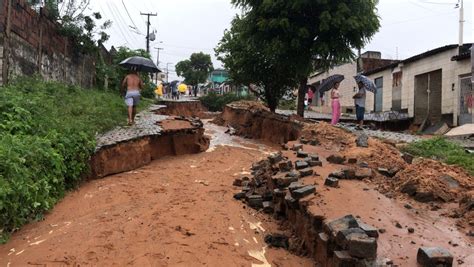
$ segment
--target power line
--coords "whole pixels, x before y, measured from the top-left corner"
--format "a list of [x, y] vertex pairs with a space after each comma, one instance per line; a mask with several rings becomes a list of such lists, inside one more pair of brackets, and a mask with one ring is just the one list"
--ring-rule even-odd
[[129, 18], [136, 30], [137, 31], [141, 34], [141, 33], [132, 18], [124, 2], [124, 0], [121, 1]]
[[[119, 25], [116, 23], [119, 30], [121, 34], [121, 35], [125, 40], [128, 45], [131, 45], [129, 41]], [[99, 3], [99, 7], [104, 14], [105, 14], [105, 13], [101, 5]], [[108, 2], [105, 2], [109, 8], [110, 11], [111, 9]], [[116, 27], [113, 27], [115, 25], [112, 25], [112, 28], [117, 32], [115, 28]], [[115, 20], [115, 16], [111, 13], [114, 18]]]
[[[110, 9], [113, 16], [119, 23], [117, 24], [120, 29], [122, 29], [122, 25], [127, 25], [127, 24], [123, 18], [119, 10], [116, 6], [114, 2], [111, 2], [111, 6], [107, 3]], [[135, 36], [131, 34], [127, 26], [125, 30], [126, 34], [132, 39], [136, 42], [139, 42]]]

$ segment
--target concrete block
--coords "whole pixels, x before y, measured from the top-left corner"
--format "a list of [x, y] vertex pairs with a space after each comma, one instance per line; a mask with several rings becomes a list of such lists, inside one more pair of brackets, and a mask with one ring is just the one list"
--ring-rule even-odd
[[299, 179], [300, 177], [300, 173], [298, 171], [294, 170], [293, 170], [286, 174], [286, 177], [289, 177]]
[[265, 201], [262, 203], [263, 209], [263, 210], [265, 213], [272, 214], [274, 211], [274, 207], [272, 202], [270, 201]]
[[314, 167], [318, 166], [320, 167], [324, 166], [323, 165], [321, 161], [310, 160], [312, 161], [308, 161], [309, 166]]
[[329, 239], [328, 235], [325, 233], [319, 233], [318, 235], [317, 233], [316, 252], [315, 261], [321, 265], [319, 266], [328, 266], [329, 260], [330, 255], [332, 255], [332, 251], [330, 251], [328, 247]]
[[447, 250], [443, 248], [439, 247], [422, 247], [418, 249], [417, 257], [417, 261], [421, 266], [426, 267], [449, 267], [453, 266], [453, 257], [451, 253]]
[[315, 154], [310, 154], [309, 156], [312, 160], [317, 161], [319, 161], [319, 155]]
[[263, 199], [261, 195], [252, 195], [248, 197], [247, 202], [250, 207], [256, 208], [258, 209], [263, 207]]
[[334, 187], [338, 187], [338, 181], [340, 181], [336, 178], [332, 177], [328, 177], [328, 179], [327, 177], [324, 184], [325, 186]]
[[240, 192], [233, 195], [234, 199], [239, 200], [240, 200], [244, 199], [246, 195], [245, 192]]
[[300, 176], [303, 177], [309, 176], [313, 174], [314, 172], [312, 168], [304, 168], [306, 169], [301, 169], [300, 172]]
[[288, 187], [288, 188], [290, 192], [290, 193], [295, 190], [302, 188], [305, 185], [303, 185], [299, 182], [295, 182], [291, 183]]
[[303, 149], [303, 144], [295, 144], [292, 146], [292, 150], [294, 151], [298, 151], [302, 149]]
[[283, 158], [283, 157], [281, 152], [277, 152], [279, 153], [272, 153], [268, 158], [271, 164], [276, 164], [284, 159]]
[[291, 170], [293, 167], [293, 165], [291, 161], [282, 161], [284, 162], [280, 162], [278, 166], [279, 166], [279, 170], [282, 172], [287, 172], [291, 171]]
[[364, 168], [357, 170], [355, 173], [355, 178], [360, 180], [365, 178], [369, 178], [373, 176], [372, 170], [369, 168]]
[[331, 163], [334, 164], [343, 164], [345, 161], [346, 160], [344, 156], [339, 155], [335, 154], [328, 156], [326, 160]]
[[370, 237], [378, 238], [379, 234], [378, 229], [370, 225], [361, 222], [357, 222], [359, 223], [360, 230], [361, 229]]
[[293, 209], [298, 209], [299, 207], [299, 203], [298, 199], [293, 198], [291, 195], [286, 195], [285, 198], [285, 202], [288, 208]]
[[295, 166], [296, 170], [298, 170], [303, 169], [308, 167], [310, 165], [307, 162], [298, 160], [299, 161], [295, 161]]
[[359, 235], [363, 237], [365, 237], [367, 236], [365, 232], [362, 229], [358, 228], [349, 228], [347, 229], [343, 229], [337, 232], [335, 237], [335, 241], [338, 246], [343, 249], [347, 249], [348, 245], [348, 241], [351, 236], [354, 235]]
[[323, 227], [324, 231], [328, 234], [330, 235], [334, 234], [334, 238], [337, 232], [345, 229], [354, 228], [359, 228], [359, 225], [356, 219], [353, 215], [347, 215], [345, 216], [337, 219], [326, 223]]
[[355, 260], [352, 256], [351, 257], [347, 251], [334, 251], [333, 258], [332, 256], [331, 263], [330, 267], [355, 267], [356, 265], [356, 258]]
[[297, 157], [300, 158], [304, 158], [308, 157], [308, 153], [302, 150], [298, 150], [297, 153]]
[[370, 237], [357, 234], [353, 234], [348, 237], [348, 250], [350, 255], [354, 257], [366, 259], [376, 259], [377, 255], [377, 242], [375, 238]]
[[296, 199], [300, 199], [312, 194], [316, 191], [316, 190], [315, 186], [311, 185], [309, 185], [298, 189], [291, 192], [292, 193], [292, 197]]

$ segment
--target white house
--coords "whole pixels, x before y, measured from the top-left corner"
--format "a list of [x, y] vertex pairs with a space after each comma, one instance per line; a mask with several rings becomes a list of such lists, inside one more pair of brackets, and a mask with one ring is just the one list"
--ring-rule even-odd
[[414, 124], [421, 124], [427, 119], [432, 123], [444, 121], [452, 125], [456, 125], [473, 122], [473, 95], [471, 79], [471, 63], [468, 48], [473, 44], [467, 44], [461, 47], [457, 45], [449, 45], [437, 48], [395, 63], [365, 72], [364, 74], [373, 80], [379, 89], [377, 95], [369, 94], [367, 98], [367, 110], [379, 112], [390, 111], [408, 112], [408, 117], [413, 119]]

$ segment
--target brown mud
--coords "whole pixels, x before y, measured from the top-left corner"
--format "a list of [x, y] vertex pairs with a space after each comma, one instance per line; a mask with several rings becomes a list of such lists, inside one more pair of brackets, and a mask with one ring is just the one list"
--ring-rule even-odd
[[[69, 194], [41, 221], [31, 223], [13, 235], [8, 243], [0, 246], [0, 266], [127, 266], [252, 266], [314, 266], [310, 259], [295, 256], [282, 249], [273, 249], [266, 247], [263, 238], [266, 233], [277, 231], [279, 227], [275, 222], [237, 202], [232, 201], [233, 189], [231, 184], [234, 177], [249, 172], [248, 166], [256, 159], [266, 155], [257, 149], [216, 145], [211, 152], [175, 157], [163, 157], [139, 169], [88, 182], [76, 191]], [[241, 140], [242, 147], [247, 142]]]
[[178, 116], [189, 117], [198, 117], [202, 119], [208, 119], [214, 117], [212, 113], [208, 112], [208, 110], [202, 105], [200, 101], [196, 100], [182, 101], [163, 100], [158, 102], [157, 104], [167, 106], [154, 111], [160, 115]]

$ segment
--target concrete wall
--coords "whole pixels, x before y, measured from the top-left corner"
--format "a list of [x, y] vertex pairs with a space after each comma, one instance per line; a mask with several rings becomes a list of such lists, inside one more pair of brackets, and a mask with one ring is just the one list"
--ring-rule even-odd
[[[437, 70], [442, 68], [442, 114], [453, 114], [453, 111], [458, 112], [459, 106], [459, 76], [469, 74], [471, 70], [471, 65], [469, 60], [451, 61], [451, 58], [458, 53], [458, 49], [454, 48], [410, 63], [400, 64], [394, 69], [389, 69], [369, 75], [368, 77], [372, 79], [383, 77], [384, 81], [383, 88], [383, 111], [389, 111], [392, 107], [392, 73], [401, 70], [402, 72], [402, 109], [407, 109], [410, 117], [414, 117], [415, 80], [415, 76]], [[367, 105], [373, 104], [373, 99], [367, 98]], [[454, 83], [454, 91], [451, 89]]]
[[[85, 55], [73, 50], [73, 41], [59, 34], [59, 26], [54, 22], [39, 14], [28, 6], [25, 0], [18, 0], [13, 3], [11, 14], [11, 31], [10, 38], [7, 38], [5, 31], [7, 23], [7, 4], [4, 0], [0, 2], [0, 69], [2, 74], [6, 67], [8, 62], [8, 71], [5, 73], [9, 80], [19, 76], [29, 76], [37, 74], [48, 80], [55, 80], [88, 88], [94, 86], [95, 76], [95, 56]], [[8, 42], [10, 49], [6, 52], [6, 42]], [[4, 82], [2, 77], [0, 84]]]

